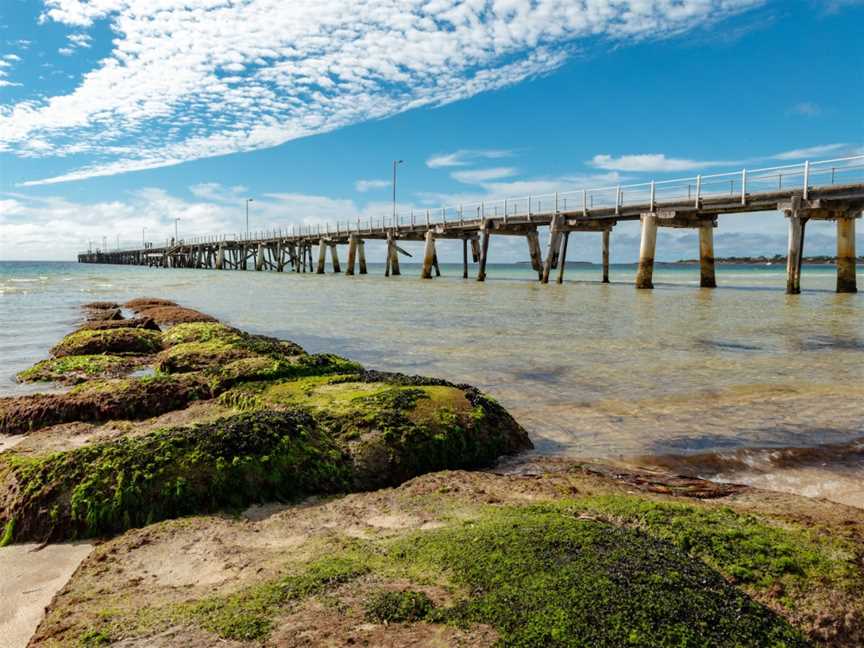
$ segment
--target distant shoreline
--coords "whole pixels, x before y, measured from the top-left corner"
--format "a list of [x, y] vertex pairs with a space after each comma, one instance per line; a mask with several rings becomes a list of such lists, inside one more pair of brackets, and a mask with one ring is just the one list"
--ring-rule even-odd
[[[771, 265], [786, 264], [787, 258], [781, 255], [776, 255], [772, 257], [715, 257], [715, 263], [729, 265]], [[832, 256], [811, 256], [802, 258], [802, 264], [813, 265], [836, 265], [836, 257]], [[683, 259], [672, 263], [681, 264], [697, 264], [701, 262], [697, 259]], [[864, 257], [860, 256], [856, 258], [858, 263], [864, 263]]]

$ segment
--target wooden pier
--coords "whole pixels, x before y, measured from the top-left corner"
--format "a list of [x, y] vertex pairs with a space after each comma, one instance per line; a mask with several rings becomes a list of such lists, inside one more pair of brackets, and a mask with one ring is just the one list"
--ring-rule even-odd
[[[391, 219], [280, 230], [248, 236], [211, 235], [134, 249], [79, 253], [78, 262], [224, 270], [249, 270], [324, 274], [329, 253], [331, 272], [342, 272], [338, 247], [347, 246], [346, 276], [367, 274], [365, 240], [386, 241], [385, 276], [400, 275], [399, 255], [411, 256], [398, 244], [404, 241], [424, 242], [421, 277], [427, 280], [440, 275], [435, 241], [447, 238], [462, 241], [462, 278], [469, 278], [469, 261], [476, 265], [476, 279], [484, 282], [491, 239], [500, 236], [524, 236], [533, 269], [542, 283], [548, 283], [557, 268], [557, 283], [563, 283], [570, 234], [599, 233], [602, 250], [602, 281], [609, 282], [609, 252], [613, 229], [619, 221], [641, 221], [641, 246], [635, 285], [641, 289], [652, 289], [658, 227], [692, 228], [699, 232], [700, 285], [705, 288], [716, 287], [713, 241], [718, 215], [749, 212], [781, 211], [788, 222], [787, 293], [799, 294], [805, 227], [810, 220], [835, 220], [837, 231], [837, 292], [856, 292], [855, 223], [864, 209], [864, 156], [849, 158], [656, 182], [567, 192], [401, 214]], [[540, 228], [549, 228], [549, 243], [544, 257], [539, 240]]]

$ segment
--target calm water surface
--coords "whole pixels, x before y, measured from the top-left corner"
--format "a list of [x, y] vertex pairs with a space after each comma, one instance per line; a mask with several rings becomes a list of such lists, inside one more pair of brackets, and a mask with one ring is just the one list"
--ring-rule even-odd
[[612, 266], [612, 285], [599, 284], [599, 267], [569, 267], [565, 285], [539, 286], [529, 268], [521, 265], [491, 266], [487, 283], [461, 280], [461, 266], [442, 266], [443, 278], [421, 282], [418, 268], [405, 264], [402, 277], [384, 279], [382, 266], [370, 265], [370, 275], [360, 277], [153, 269], [68, 263], [0, 263], [0, 394], [20, 394], [34, 388], [17, 385], [13, 375], [45, 356], [48, 348], [81, 321], [80, 304], [96, 299], [119, 300], [145, 295], [172, 298], [244, 329], [292, 339], [311, 351], [334, 351], [374, 368], [438, 376], [477, 385], [495, 396], [527, 427], [540, 453], [599, 458], [634, 458], [704, 474], [836, 499], [864, 506], [864, 394], [864, 295], [835, 295], [833, 267], [805, 266], [802, 296], [785, 296], [783, 266], [719, 266], [717, 290], [699, 289], [697, 266], [658, 266], [654, 292], [633, 289], [634, 266]]

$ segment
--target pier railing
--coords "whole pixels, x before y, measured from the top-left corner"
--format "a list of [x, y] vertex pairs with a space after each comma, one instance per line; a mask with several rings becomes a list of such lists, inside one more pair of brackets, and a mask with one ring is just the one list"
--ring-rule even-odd
[[[402, 227], [424, 228], [494, 218], [508, 219], [513, 218], [530, 219], [534, 214], [573, 213], [589, 216], [593, 210], [617, 210], [635, 206], [691, 201], [697, 210], [704, 200], [727, 197], [746, 205], [749, 194], [800, 191], [805, 200], [811, 188], [864, 182], [864, 155], [848, 157], [753, 169], [742, 168], [736, 171], [638, 183], [498, 199], [425, 209], [413, 208], [377, 218], [346, 220], [310, 225], [294, 225], [284, 228], [233, 234], [184, 236], [173, 244], [194, 245], [227, 241], [240, 242], [248, 240], [262, 241], [293, 237], [309, 237], [379, 232]], [[140, 245], [116, 250], [141, 249]], [[164, 244], [167, 248], [173, 243], [170, 239]]]

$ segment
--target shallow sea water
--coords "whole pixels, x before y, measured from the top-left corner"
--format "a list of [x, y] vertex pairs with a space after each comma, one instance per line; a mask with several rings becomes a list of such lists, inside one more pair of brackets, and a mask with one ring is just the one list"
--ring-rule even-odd
[[[601, 284], [598, 266], [568, 266], [565, 285], [539, 285], [533, 272], [524, 265], [491, 265], [486, 283], [461, 279], [461, 266], [443, 264], [441, 278], [422, 282], [417, 266], [404, 264], [402, 277], [384, 278], [381, 265], [371, 264], [369, 276], [152, 269], [120, 266], [0, 262], [0, 395], [32, 392], [34, 387], [17, 385], [13, 375], [38, 360], [81, 319], [80, 304], [95, 300], [121, 300], [142, 295], [167, 297], [200, 309], [241, 328], [294, 340], [310, 351], [328, 351], [351, 357], [372, 368], [430, 375], [477, 385], [494, 396], [528, 429], [539, 453], [582, 457], [650, 460], [673, 455], [676, 469], [864, 505], [864, 453], [854, 450], [864, 431], [864, 295], [835, 295], [833, 267], [805, 266], [802, 296], [786, 296], [784, 266], [718, 266], [718, 289], [699, 289], [696, 265], [657, 265], [654, 291], [636, 291], [633, 265], [612, 266], [610, 285]], [[824, 447], [824, 451], [771, 463], [778, 449]]]

